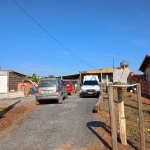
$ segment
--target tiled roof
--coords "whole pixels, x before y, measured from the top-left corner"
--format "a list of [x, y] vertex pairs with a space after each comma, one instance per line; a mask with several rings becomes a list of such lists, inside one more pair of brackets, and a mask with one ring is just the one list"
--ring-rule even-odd
[[150, 57], [150, 54], [145, 55], [149, 57]]

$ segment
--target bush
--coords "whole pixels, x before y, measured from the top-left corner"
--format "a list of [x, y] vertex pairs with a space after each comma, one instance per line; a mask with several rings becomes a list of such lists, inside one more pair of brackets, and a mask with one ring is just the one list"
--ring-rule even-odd
[[117, 82], [113, 82], [113, 85], [117, 85], [119, 83]]

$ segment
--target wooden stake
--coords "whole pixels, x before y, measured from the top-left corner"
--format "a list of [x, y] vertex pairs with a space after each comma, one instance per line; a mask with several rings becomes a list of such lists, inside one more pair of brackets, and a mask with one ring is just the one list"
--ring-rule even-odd
[[141, 96], [141, 87], [139, 83], [137, 86], [137, 95], [138, 103], [139, 117], [139, 124], [140, 138], [140, 150], [145, 150], [145, 141], [144, 130], [143, 115], [142, 105]]
[[117, 87], [118, 100], [118, 104], [119, 118], [120, 132], [121, 143], [124, 145], [127, 145], [126, 128], [126, 123], [124, 109], [123, 93], [123, 92], [121, 87]]
[[113, 96], [112, 87], [110, 86], [108, 86], [108, 90], [109, 100], [109, 111], [110, 117], [111, 129], [112, 133], [111, 131], [112, 141], [112, 146], [113, 150], [118, 150], [117, 142], [117, 138], [116, 125], [114, 111], [114, 105]]
[[94, 107], [95, 112], [97, 112], [101, 111], [102, 106], [101, 106], [103, 103], [103, 96], [101, 94], [95, 106]]

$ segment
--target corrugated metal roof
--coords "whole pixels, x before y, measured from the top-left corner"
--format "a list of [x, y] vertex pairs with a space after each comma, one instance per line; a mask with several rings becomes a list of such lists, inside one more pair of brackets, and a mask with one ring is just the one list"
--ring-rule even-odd
[[30, 77], [30, 76], [16, 71], [12, 70], [0, 70], [1, 71], [14, 72], [20, 74], [24, 76], [26, 76]]

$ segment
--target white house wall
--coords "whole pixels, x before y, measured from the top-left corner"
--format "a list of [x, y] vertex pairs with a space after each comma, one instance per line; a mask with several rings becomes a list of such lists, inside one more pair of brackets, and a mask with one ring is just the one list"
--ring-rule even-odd
[[6, 71], [0, 71], [0, 99], [3, 99], [8, 97], [8, 72]]
[[146, 71], [146, 80], [149, 81], [150, 81], [150, 68], [147, 68]]
[[122, 69], [123, 68], [119, 69], [115, 69], [113, 73], [113, 82], [120, 82], [124, 84], [128, 83], [129, 81], [128, 82], [130, 70], [128, 68]]

